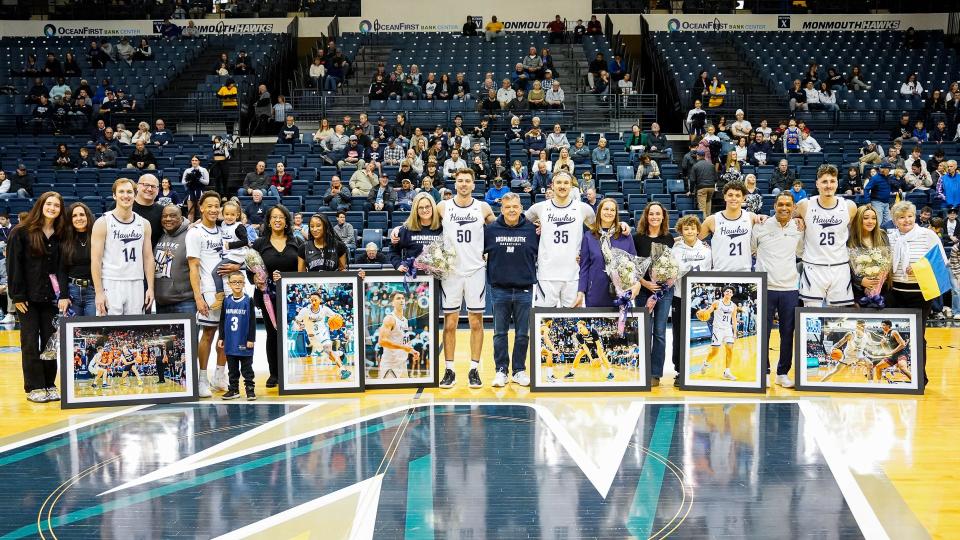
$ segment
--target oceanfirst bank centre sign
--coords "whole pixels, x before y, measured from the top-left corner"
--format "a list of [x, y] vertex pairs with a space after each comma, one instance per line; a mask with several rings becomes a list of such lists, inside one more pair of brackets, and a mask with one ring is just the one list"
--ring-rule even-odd
[[642, 16], [649, 26], [650, 31], [661, 32], [714, 32], [759, 31], [787, 32], [800, 31], [901, 31], [911, 27], [917, 30], [947, 30], [948, 15], [941, 14], [859, 14], [826, 16], [814, 15], [674, 15], [646, 14]]

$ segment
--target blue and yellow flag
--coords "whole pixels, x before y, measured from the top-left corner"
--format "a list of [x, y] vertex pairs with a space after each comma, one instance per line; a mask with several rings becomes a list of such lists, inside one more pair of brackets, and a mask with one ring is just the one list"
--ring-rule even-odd
[[951, 289], [951, 281], [950, 272], [939, 246], [933, 246], [922, 258], [915, 262], [911, 266], [925, 300], [931, 300], [944, 294]]

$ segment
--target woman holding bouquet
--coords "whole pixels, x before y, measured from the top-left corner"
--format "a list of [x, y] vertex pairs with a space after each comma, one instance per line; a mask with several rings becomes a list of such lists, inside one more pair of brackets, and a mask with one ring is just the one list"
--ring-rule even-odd
[[875, 290], [880, 297], [885, 296], [889, 289], [889, 272], [885, 272], [885, 275], [877, 275], [869, 276], [858, 273], [860, 269], [855, 261], [860, 253], [876, 250], [880, 256], [889, 261], [891, 257], [887, 233], [879, 225], [877, 212], [869, 205], [864, 205], [859, 207], [851, 222], [850, 233], [847, 246], [851, 252], [851, 282], [855, 300], [860, 304], [860, 300], [866, 297], [866, 290]]
[[[622, 232], [618, 218], [619, 208], [615, 199], [605, 198], [599, 203], [596, 220], [587, 226], [589, 233], [584, 235], [581, 243], [579, 267], [579, 283], [577, 296], [574, 306], [581, 307], [614, 307], [617, 296], [616, 291], [611, 290], [611, 281], [607, 273], [604, 255], [602, 251], [604, 242], [609, 242], [609, 247], [620, 249], [635, 256], [636, 252], [633, 238]], [[631, 288], [632, 297], [636, 298], [640, 291], [641, 284], [639, 282]]]
[[[268, 312], [264, 302], [264, 293], [260, 287], [266, 287], [266, 294], [272, 295], [273, 307], [277, 305], [275, 284], [279, 281], [281, 272], [298, 272], [298, 251], [300, 243], [293, 234], [291, 213], [283, 206], [278, 204], [267, 211], [265, 224], [268, 232], [256, 240], [251, 247], [260, 254], [264, 264], [266, 280], [252, 273], [248, 277], [256, 286], [254, 301], [264, 313]], [[269, 369], [269, 377], [266, 384], [267, 389], [276, 387], [278, 383], [277, 328], [266, 322], [265, 327], [267, 337], [266, 350]]]
[[419, 256], [425, 246], [437, 240], [442, 234], [439, 214], [436, 210], [436, 204], [430, 193], [422, 192], [416, 195], [413, 200], [410, 213], [403, 225], [396, 230], [396, 234], [391, 234], [391, 238], [395, 245], [390, 255], [390, 264], [399, 271], [406, 273], [409, 269], [409, 261]]
[[[673, 294], [673, 287], [657, 283], [649, 270], [641, 280], [642, 288], [638, 305], [644, 306], [650, 298], [658, 293], [663, 294], [656, 301], [652, 314], [653, 323], [651, 349], [652, 377], [655, 384], [659, 384], [659, 380], [662, 376], [665, 359], [666, 331], [667, 320], [671, 309]], [[637, 256], [653, 258], [652, 270], [658, 258], [675, 245], [670, 231], [669, 216], [666, 209], [658, 202], [650, 202], [645, 208], [637, 225], [637, 230], [633, 238]]]

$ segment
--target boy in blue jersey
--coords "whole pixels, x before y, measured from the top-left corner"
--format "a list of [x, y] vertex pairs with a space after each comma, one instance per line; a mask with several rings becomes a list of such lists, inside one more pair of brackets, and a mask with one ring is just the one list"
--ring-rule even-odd
[[246, 397], [249, 402], [256, 399], [254, 388], [254, 375], [252, 364], [256, 327], [254, 305], [252, 299], [244, 294], [245, 275], [238, 271], [227, 275], [226, 280], [231, 290], [232, 294], [224, 299], [222, 308], [223, 310], [219, 325], [220, 340], [217, 347], [223, 349], [227, 358], [229, 383], [227, 392], [221, 397], [224, 401], [239, 398], [239, 378], [243, 375]]

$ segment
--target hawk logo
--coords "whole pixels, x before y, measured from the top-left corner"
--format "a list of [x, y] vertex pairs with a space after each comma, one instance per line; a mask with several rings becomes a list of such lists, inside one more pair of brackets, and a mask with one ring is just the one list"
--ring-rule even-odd
[[778, 16], [778, 29], [791, 29], [791, 20], [790, 16], [786, 16], [780, 15], [782, 16]]

